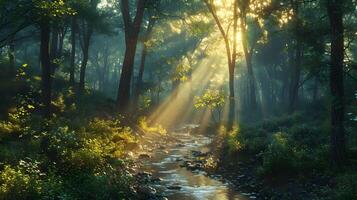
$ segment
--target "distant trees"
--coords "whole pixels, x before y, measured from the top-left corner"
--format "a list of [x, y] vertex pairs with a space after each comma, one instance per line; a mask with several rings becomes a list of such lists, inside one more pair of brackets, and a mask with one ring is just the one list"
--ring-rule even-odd
[[256, 82], [254, 73], [253, 68], [253, 59], [252, 59], [254, 51], [256, 41], [253, 41], [253, 44], [250, 44], [248, 38], [248, 15], [250, 11], [251, 13], [251, 1], [250, 1], [243, 0], [238, 2], [236, 6], [240, 7], [239, 8], [240, 29], [242, 42], [243, 51], [245, 59], [247, 69], [248, 77], [248, 82], [247, 97], [248, 101], [245, 103], [247, 103], [247, 107], [250, 111], [248, 112], [257, 111]]
[[[43, 1], [35, 1], [34, 8], [34, 14], [33, 18], [37, 20], [36, 22], [40, 29], [40, 56], [42, 75], [41, 91], [42, 95], [43, 111], [44, 116], [50, 117], [51, 113], [52, 89], [52, 76], [53, 72], [51, 60], [50, 47], [51, 26], [54, 21], [60, 19], [64, 16], [69, 15], [74, 15], [75, 13], [70, 7], [61, 0], [53, 1], [53, 2], [42, 0]], [[52, 37], [57, 37], [57, 35], [53, 33]]]

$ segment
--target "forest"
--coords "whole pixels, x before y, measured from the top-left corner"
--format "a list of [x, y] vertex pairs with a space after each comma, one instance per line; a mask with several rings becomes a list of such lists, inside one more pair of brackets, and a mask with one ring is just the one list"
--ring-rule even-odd
[[107, 200], [117, 199], [134, 200], [245, 200], [249, 199], [296, 200], [357, 200], [357, 0], [0, 0], [0, 200], [86, 200], [90, 199]]

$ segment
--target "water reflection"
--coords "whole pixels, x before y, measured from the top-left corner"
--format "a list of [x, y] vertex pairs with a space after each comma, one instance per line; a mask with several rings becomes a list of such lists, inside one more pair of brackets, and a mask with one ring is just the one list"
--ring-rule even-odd
[[206, 175], [206, 173], [201, 171], [196, 172], [192, 172], [180, 167], [180, 161], [190, 156], [191, 151], [194, 150], [207, 151], [204, 146], [210, 142], [210, 138], [200, 135], [192, 135], [185, 133], [173, 133], [179, 141], [179, 145], [175, 144], [168, 144], [167, 149], [163, 150], [158, 150], [154, 153], [154, 157], [144, 162], [143, 170], [151, 172], [154, 177], [159, 177], [163, 180], [157, 185], [155, 185], [156, 189], [164, 193], [166, 197], [171, 200], [227, 200], [241, 200], [248, 199], [238, 194], [239, 193], [231, 189], [229, 185]]

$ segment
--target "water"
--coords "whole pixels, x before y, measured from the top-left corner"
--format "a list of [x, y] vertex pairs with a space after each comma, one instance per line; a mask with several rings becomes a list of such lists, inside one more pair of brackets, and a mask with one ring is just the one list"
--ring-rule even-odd
[[170, 200], [242, 200], [247, 199], [232, 189], [230, 185], [212, 177], [206, 175], [206, 173], [202, 171], [192, 172], [180, 166], [183, 160], [187, 159], [191, 154], [192, 150], [204, 152], [209, 150], [205, 146], [211, 142], [210, 138], [202, 135], [194, 135], [183, 132], [178, 133], [174, 131], [173, 135], [178, 141], [178, 143], [172, 143], [166, 144], [165, 149], [158, 149], [153, 152], [153, 157], [148, 160], [144, 160], [142, 170], [152, 173], [153, 177], [158, 177], [162, 179], [158, 184], [153, 186]]

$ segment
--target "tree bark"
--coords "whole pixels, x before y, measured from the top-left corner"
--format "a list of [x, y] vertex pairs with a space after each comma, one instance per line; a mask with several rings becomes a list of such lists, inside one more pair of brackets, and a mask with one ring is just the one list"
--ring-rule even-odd
[[299, 98], [299, 86], [301, 70], [301, 62], [303, 54], [303, 45], [301, 39], [301, 30], [302, 26], [301, 21], [299, 15], [299, 2], [297, 1], [293, 1], [292, 4], [293, 8], [293, 12], [296, 17], [294, 19], [294, 31], [293, 29], [295, 40], [295, 56], [293, 60], [292, 66], [291, 77], [289, 92], [288, 112], [291, 114], [295, 111]]
[[109, 48], [106, 46], [103, 53], [103, 68], [101, 80], [102, 90], [104, 92], [106, 91], [108, 79], [109, 67]]
[[140, 94], [142, 90], [142, 83], [144, 71], [146, 58], [147, 54], [147, 45], [144, 43], [142, 51], [141, 56], [140, 66], [136, 84], [134, 98], [133, 97], [134, 107], [137, 108], [138, 108], [138, 105]]
[[291, 78], [289, 94], [289, 108], [288, 110], [290, 114], [294, 112], [297, 106], [298, 101], [299, 97], [299, 88], [301, 69], [301, 61], [303, 52], [302, 49], [302, 44], [300, 40], [298, 38], [295, 51], [295, 57], [293, 65], [292, 64], [293, 68], [291, 74]]
[[117, 106], [119, 110], [124, 112], [127, 111], [129, 105], [130, 95], [131, 81], [133, 72], [134, 62], [137, 44], [139, 34], [144, 13], [146, 0], [139, 0], [137, 4], [136, 14], [133, 22], [132, 22], [129, 9], [129, 4], [128, 0], [121, 0], [122, 5], [121, 7], [123, 18], [125, 30], [125, 42], [126, 46], [124, 59], [122, 68], [120, 76], [117, 98]]
[[87, 26], [84, 21], [82, 26], [83, 30], [83, 37], [82, 50], [83, 54], [82, 61], [80, 69], [79, 91], [80, 94], [84, 92], [85, 86], [85, 81], [86, 69], [88, 61], [89, 55], [89, 50], [90, 42], [93, 31], [93, 27], [91, 23], [89, 22], [87, 22]]
[[233, 11], [233, 45], [232, 50], [229, 40], [228, 32], [225, 31], [220, 20], [219, 19], [215, 9], [215, 6], [208, 0], [204, 0], [205, 3], [207, 7], [215, 21], [215, 22], [218, 27], [224, 41], [226, 50], [228, 68], [229, 70], [229, 100], [228, 98], [229, 107], [228, 120], [227, 129], [230, 130], [233, 128], [233, 124], [235, 113], [235, 104], [234, 83], [234, 76], [236, 61], [236, 42], [238, 14], [238, 0], [234, 0]]
[[40, 45], [40, 56], [41, 60], [42, 76], [42, 102], [44, 106], [43, 113], [44, 117], [50, 117], [51, 113], [51, 87], [52, 83], [51, 76], [51, 70], [50, 55], [49, 51], [50, 35], [50, 26], [48, 21], [43, 20], [40, 25], [41, 38]]
[[89, 45], [85, 45], [83, 49], [83, 55], [80, 69], [80, 73], [79, 88], [79, 92], [82, 93], [84, 92], [85, 86], [85, 79], [86, 69], [88, 61], [89, 53]]
[[247, 23], [247, 17], [246, 10], [248, 5], [241, 5], [240, 13], [241, 13], [240, 21], [241, 23], [240, 24], [242, 39], [243, 52], [245, 57], [246, 64], [248, 75], [248, 108], [251, 110], [256, 110], [257, 106], [256, 89], [256, 85], [255, 76], [254, 74], [252, 62], [253, 48], [249, 49], [248, 44], [247, 27], [246, 29]]
[[156, 20], [155, 18], [151, 17], [150, 16], [148, 27], [146, 31], [145, 35], [143, 39], [143, 47], [141, 55], [139, 71], [136, 84], [134, 96], [133, 100], [133, 104], [136, 109], [138, 108], [138, 105], [140, 94], [142, 90], [142, 85], [143, 77], [145, 66], [146, 59], [148, 52], [148, 47], [147, 42], [149, 41], [153, 27], [154, 27]]
[[343, 19], [342, 2], [334, 0], [328, 0], [327, 5], [327, 10], [330, 24], [331, 28], [331, 52], [330, 77], [331, 106], [331, 150], [332, 162], [333, 166], [337, 168], [341, 168], [346, 159], [345, 131], [344, 128], [344, 84], [343, 80], [344, 76], [343, 74], [344, 46], [344, 34]]
[[14, 37], [11, 37], [9, 43], [8, 57], [9, 61], [9, 72], [11, 77], [14, 78], [16, 75], [16, 67], [15, 50]]
[[76, 43], [76, 26], [77, 28], [76, 16], [74, 16], [72, 17], [71, 32], [71, 49], [70, 66], [70, 83], [73, 87], [75, 83], [75, 61]]
[[57, 59], [58, 47], [58, 28], [56, 27], [54, 27], [52, 31], [52, 35], [50, 49], [50, 58], [51, 68], [51, 72], [52, 76], [54, 74], [57, 67], [57, 63], [55, 63], [55, 59]]

